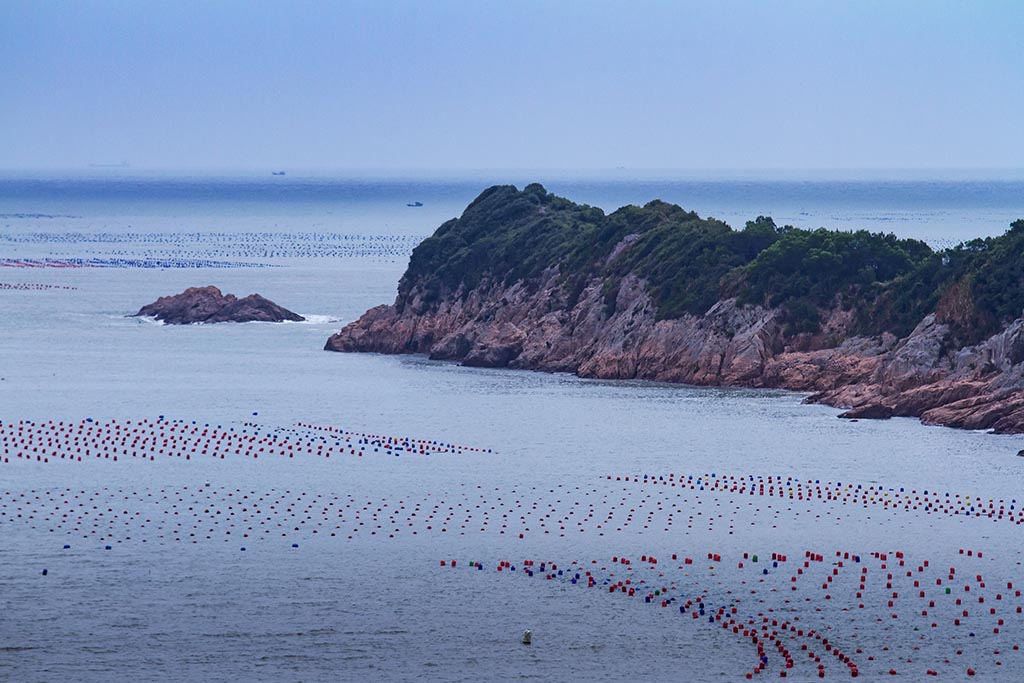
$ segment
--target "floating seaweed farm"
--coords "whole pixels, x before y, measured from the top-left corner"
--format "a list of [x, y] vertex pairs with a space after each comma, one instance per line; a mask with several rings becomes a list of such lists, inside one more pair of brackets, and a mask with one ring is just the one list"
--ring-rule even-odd
[[71, 261], [107, 261], [122, 263], [133, 261], [182, 263], [207, 261], [216, 262], [227, 259], [323, 259], [327, 258], [366, 259], [406, 259], [425, 236], [417, 235], [358, 233], [269, 231], [265, 232], [56, 232], [0, 233], [0, 244], [19, 245], [44, 245], [54, 250], [75, 250], [75, 257]]

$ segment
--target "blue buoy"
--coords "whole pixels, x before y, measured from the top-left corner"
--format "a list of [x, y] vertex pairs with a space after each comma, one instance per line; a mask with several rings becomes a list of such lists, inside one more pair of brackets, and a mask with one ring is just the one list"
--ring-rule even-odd
[[71, 545], [69, 544], [64, 544], [63, 549], [70, 549], [71, 547]]
[[112, 546], [108, 545], [106, 545], [104, 549], [107, 550], [111, 550], [112, 548]]
[[49, 571], [45, 568], [43, 569], [42, 569], [41, 573], [43, 576], [47, 576], [48, 572]]
[[246, 551], [246, 546], [245, 548], [244, 546], [239, 549], [242, 551]]
[[297, 543], [293, 543], [291, 547], [293, 548], [297, 548], [299, 547]]

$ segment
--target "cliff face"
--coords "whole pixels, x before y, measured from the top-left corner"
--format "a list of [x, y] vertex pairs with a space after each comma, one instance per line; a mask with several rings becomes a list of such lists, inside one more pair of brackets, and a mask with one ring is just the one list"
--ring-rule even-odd
[[908, 336], [900, 340], [889, 334], [875, 338], [852, 336], [833, 348], [799, 351], [788, 348], [778, 320], [779, 310], [737, 306], [734, 300], [722, 300], [704, 315], [655, 322], [652, 302], [640, 280], [624, 281], [617, 298], [615, 314], [605, 317], [600, 281], [590, 284], [570, 310], [558, 306], [565, 298], [552, 273], [544, 287], [532, 293], [520, 282], [507, 288], [487, 283], [463, 296], [462, 291], [427, 309], [414, 297], [401, 313], [395, 306], [377, 306], [327, 341], [328, 350], [428, 354], [431, 358], [457, 360], [469, 366], [503, 367], [576, 373], [581, 376], [610, 379], [643, 379], [704, 385], [771, 387], [817, 392], [809, 400], [854, 409], [850, 417], [872, 417], [867, 408], [883, 406], [874, 416], [915, 416], [930, 424], [1013, 433], [1024, 433], [1024, 319], [982, 343], [950, 354], [942, 352], [949, 330], [929, 316]]
[[813, 333], [794, 330], [784, 307], [738, 303], [735, 297], [722, 297], [703, 313], [660, 319], [649, 281], [632, 272], [615, 279], [611, 288], [606, 274], [637, 245], [637, 237], [628, 234], [610, 248], [597, 275], [570, 287], [560, 264], [551, 264], [534, 277], [511, 280], [490, 272], [471, 284], [462, 283], [448, 289], [405, 277], [396, 304], [374, 308], [327, 340], [327, 350], [427, 354], [432, 358], [457, 360], [466, 365], [571, 372], [587, 378], [642, 379], [703, 385], [770, 387], [815, 392], [809, 400], [852, 409], [849, 417], [917, 416], [927, 423], [1004, 432], [1024, 432], [1024, 320], [1019, 319], [979, 344], [957, 348], [949, 324], [938, 323], [934, 313], [924, 317], [912, 332], [900, 338], [890, 333], [858, 334], [855, 312], [837, 306], [819, 309], [820, 325]]

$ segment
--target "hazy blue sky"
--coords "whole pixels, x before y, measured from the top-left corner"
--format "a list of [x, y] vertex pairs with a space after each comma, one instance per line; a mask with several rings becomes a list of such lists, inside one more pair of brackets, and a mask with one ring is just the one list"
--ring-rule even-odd
[[135, 167], [538, 168], [661, 168], [690, 169], [1024, 167], [1024, 2], [795, 1], [537, 2], [391, 2], [380, 0], [341, 2], [193, 2], [0, 0], [0, 167], [63, 167], [127, 160]]

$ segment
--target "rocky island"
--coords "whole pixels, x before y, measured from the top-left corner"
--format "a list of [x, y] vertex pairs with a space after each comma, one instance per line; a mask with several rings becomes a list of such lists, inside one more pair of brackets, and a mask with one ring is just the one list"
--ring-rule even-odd
[[153, 317], [167, 324], [186, 324], [259, 321], [264, 322], [303, 321], [303, 317], [276, 304], [257, 294], [252, 294], [240, 299], [231, 294], [225, 295], [215, 286], [189, 288], [177, 295], [162, 297], [150, 304], [142, 307], [136, 315]]
[[468, 365], [568, 372], [592, 378], [641, 379], [707, 385], [782, 388], [813, 393], [807, 400], [849, 409], [842, 416], [856, 418], [919, 417], [924, 423], [1024, 434], [1024, 220], [1018, 221], [1001, 237], [972, 240], [939, 252], [920, 241], [876, 233], [796, 229], [760, 216], [740, 230], [659, 200], [609, 213], [556, 196], [535, 183], [521, 190], [511, 186], [491, 187], [415, 249], [393, 305], [377, 306], [327, 340], [326, 350], [423, 354]]

